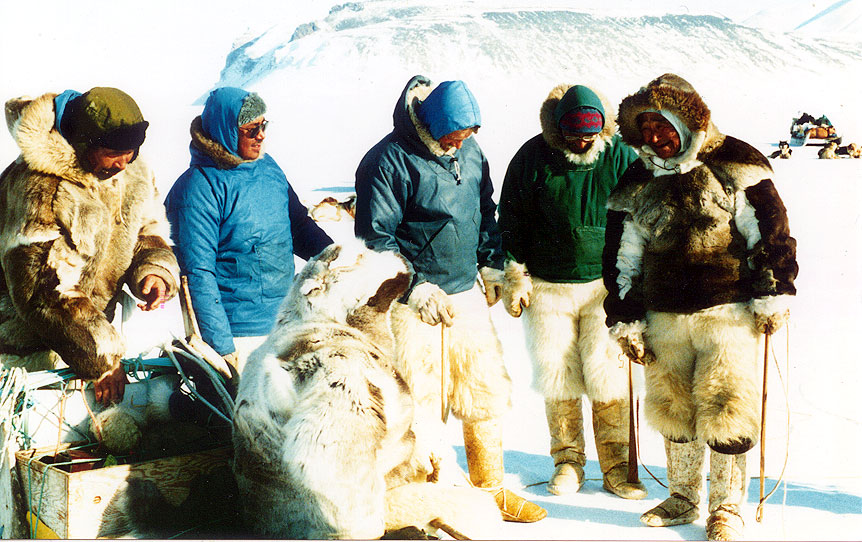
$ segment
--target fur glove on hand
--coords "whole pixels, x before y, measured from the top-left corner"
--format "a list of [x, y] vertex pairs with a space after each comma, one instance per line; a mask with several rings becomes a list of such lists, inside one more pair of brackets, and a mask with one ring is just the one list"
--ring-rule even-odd
[[525, 265], [514, 260], [510, 260], [506, 263], [504, 272], [505, 280], [502, 294], [504, 306], [509, 314], [514, 317], [519, 317], [523, 309], [529, 307], [533, 288], [532, 282]]
[[764, 334], [771, 335], [778, 331], [785, 323], [789, 319], [790, 313], [790, 296], [786, 295], [780, 295], [776, 296], [769, 296], [752, 299], [750, 303], [750, 308], [754, 316], [754, 323], [757, 331]]
[[497, 303], [502, 297], [505, 279], [503, 271], [489, 267], [483, 267], [479, 269], [480, 277], [488, 306], [490, 307]]
[[649, 365], [655, 361], [655, 356], [651, 351], [647, 349], [643, 337], [643, 333], [646, 327], [645, 321], [640, 320], [632, 322], [619, 322], [613, 325], [609, 330], [610, 338], [619, 344], [623, 352], [632, 362], [644, 365]]
[[430, 325], [435, 325], [441, 322], [447, 326], [453, 325], [453, 318], [455, 314], [454, 306], [446, 293], [436, 285], [428, 282], [424, 282], [416, 286], [411, 293], [408, 299], [408, 306], [419, 314], [422, 321]]

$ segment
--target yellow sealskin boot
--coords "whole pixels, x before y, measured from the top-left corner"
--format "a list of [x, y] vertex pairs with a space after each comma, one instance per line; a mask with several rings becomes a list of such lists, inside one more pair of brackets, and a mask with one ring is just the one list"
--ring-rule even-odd
[[584, 467], [586, 463], [582, 403], [580, 399], [573, 400], [545, 401], [545, 407], [550, 437], [550, 454], [554, 460], [555, 470], [547, 486], [549, 492], [556, 495], [570, 494], [579, 491], [584, 483]]
[[498, 418], [479, 422], [463, 422], [464, 443], [471, 484], [492, 493], [501, 512], [504, 521], [528, 523], [538, 521], [547, 516], [547, 510], [502, 487], [504, 473], [503, 461], [502, 432]]
[[627, 482], [629, 445], [629, 406], [627, 398], [604, 403], [600, 402], [592, 402], [592, 416], [596, 447], [600, 466], [603, 473], [603, 488], [608, 491], [622, 498], [636, 500], [645, 498], [647, 494], [645, 486], [639, 482]]

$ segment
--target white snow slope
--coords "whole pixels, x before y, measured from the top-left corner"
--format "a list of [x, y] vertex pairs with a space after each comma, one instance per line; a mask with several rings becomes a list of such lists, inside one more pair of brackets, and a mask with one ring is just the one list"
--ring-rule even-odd
[[[489, 159], [497, 187], [516, 148], [539, 131], [538, 110], [549, 90], [559, 82], [592, 84], [616, 103], [656, 76], [672, 70], [690, 81], [709, 104], [717, 127], [770, 153], [787, 134], [791, 119], [801, 111], [829, 116], [846, 142], [862, 142], [860, 99], [862, 41], [844, 36], [858, 33], [860, 0], [828, 2], [787, 1], [703, 3], [701, 7], [667, 2], [371, 1], [346, 4], [330, 10], [332, 1], [236, 3], [37, 0], [3, 5], [0, 24], [0, 98], [103, 85], [120, 86], [138, 100], [151, 125], [142, 153], [155, 170], [163, 194], [188, 163], [188, 127], [206, 93], [216, 85], [241, 85], [261, 93], [269, 108], [268, 152], [281, 164], [302, 200], [310, 205], [329, 195], [342, 196], [352, 190], [353, 173], [363, 153], [391, 129], [392, 110], [405, 82], [419, 72], [436, 81], [464, 79], [482, 106], [483, 126], [477, 137]], [[788, 334], [783, 329], [772, 342], [777, 362], [770, 366], [766, 445], [767, 490], [773, 488], [788, 455], [784, 483], [770, 499], [760, 524], [753, 517], [758, 495], [759, 447], [749, 452], [749, 507], [745, 510], [746, 538], [764, 540], [858, 540], [862, 531], [862, 467], [856, 457], [862, 443], [862, 421], [857, 392], [862, 372], [857, 352], [862, 309], [862, 160], [817, 161], [816, 147], [795, 148], [792, 160], [774, 161], [776, 183], [790, 214], [791, 231], [798, 241], [798, 296]], [[565, 497], [550, 496], [543, 484], [552, 470], [542, 398], [530, 389], [531, 371], [519, 322], [497, 306], [491, 310], [504, 345], [506, 363], [515, 383], [513, 409], [505, 420], [506, 482], [547, 508], [550, 516], [535, 525], [506, 524], [501, 539], [701, 539], [705, 517], [692, 525], [663, 529], [641, 527], [638, 516], [666, 496], [666, 490], [640, 470], [651, 494], [646, 501], [623, 501], [604, 492], [593, 448], [588, 446], [588, 483], [580, 493]], [[142, 337], [181, 329], [174, 303], [167, 310], [137, 317], [141, 333], [131, 339], [130, 351], [146, 348]], [[644, 424], [639, 433], [643, 463], [664, 482], [664, 454], [660, 436]], [[448, 434], [462, 469], [465, 465], [459, 422], [450, 419]], [[0, 138], [0, 163], [10, 163], [18, 153], [11, 138]], [[337, 240], [353, 235], [351, 223], [323, 224]]]

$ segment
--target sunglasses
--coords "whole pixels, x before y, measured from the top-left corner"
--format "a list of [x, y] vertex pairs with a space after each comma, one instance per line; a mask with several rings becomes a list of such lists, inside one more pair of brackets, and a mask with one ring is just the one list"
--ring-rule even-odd
[[262, 122], [256, 125], [252, 128], [246, 130], [240, 129], [240, 133], [245, 137], [250, 138], [257, 138], [258, 134], [265, 131], [270, 121], [264, 119]]
[[581, 141], [585, 142], [589, 142], [594, 141], [598, 139], [599, 135], [597, 132], [596, 134], [586, 135], [563, 134], [563, 138], [568, 142]]

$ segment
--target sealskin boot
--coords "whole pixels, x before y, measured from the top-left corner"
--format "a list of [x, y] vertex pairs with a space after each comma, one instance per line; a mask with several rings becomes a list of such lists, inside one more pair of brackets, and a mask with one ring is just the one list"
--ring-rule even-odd
[[576, 492], [580, 490], [584, 483], [584, 467], [586, 462], [582, 407], [581, 399], [545, 402], [546, 417], [550, 434], [550, 454], [554, 460], [555, 470], [547, 486], [549, 492], [556, 495], [562, 495]]
[[744, 500], [747, 487], [746, 468], [746, 454], [729, 455], [710, 450], [709, 515], [706, 526], [707, 540], [740, 540], [743, 535], [744, 522], [740, 513], [740, 506]]
[[504, 521], [528, 523], [538, 521], [547, 516], [547, 510], [519, 496], [503, 487], [503, 460], [502, 433], [499, 420], [492, 419], [479, 422], [463, 422], [463, 429], [465, 450], [471, 483], [477, 487], [492, 493], [499, 508]]
[[647, 490], [641, 482], [627, 482], [629, 443], [629, 408], [628, 399], [604, 402], [592, 402], [592, 416], [596, 447], [600, 466], [603, 473], [603, 488], [608, 491], [622, 498], [639, 500], [647, 497]]
[[683, 443], [677, 443], [665, 438], [665, 445], [667, 460], [668, 486], [670, 497], [657, 506], [644, 513], [640, 518], [641, 522], [648, 526], [657, 527], [678, 525], [691, 523], [699, 517], [698, 506], [703, 479], [702, 471], [704, 455], [704, 447], [699, 440]]

